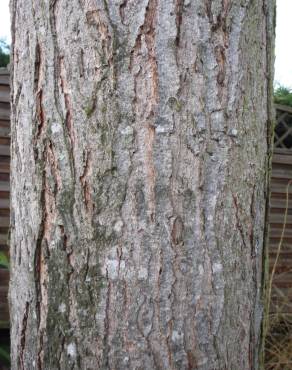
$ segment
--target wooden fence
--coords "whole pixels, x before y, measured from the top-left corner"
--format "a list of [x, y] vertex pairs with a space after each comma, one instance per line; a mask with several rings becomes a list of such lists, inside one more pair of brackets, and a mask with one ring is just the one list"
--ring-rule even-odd
[[[283, 233], [282, 243], [273, 281], [272, 290], [272, 312], [288, 313], [292, 313], [292, 108], [284, 106], [276, 105], [277, 121], [275, 129], [274, 146], [274, 150], [272, 162], [271, 187], [270, 214], [269, 254], [270, 256], [270, 271], [272, 271], [276, 258], [282, 233]], [[284, 223], [286, 211], [287, 212], [285, 225]], [[291, 185], [287, 188], [291, 181]]]
[[[8, 69], [0, 69], [0, 251], [8, 254], [7, 237], [9, 225], [9, 183], [10, 161], [10, 98], [9, 75]], [[7, 327], [9, 322], [7, 299], [9, 276], [8, 270], [0, 267], [0, 328]]]

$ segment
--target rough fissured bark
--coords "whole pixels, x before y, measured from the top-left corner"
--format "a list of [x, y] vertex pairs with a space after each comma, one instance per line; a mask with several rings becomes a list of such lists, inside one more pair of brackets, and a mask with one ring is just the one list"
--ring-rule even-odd
[[273, 0], [200, 0], [196, 1], [184, 0], [11, 0], [13, 43], [12, 106], [11, 282], [10, 287], [12, 350], [12, 369], [54, 370], [59, 369], [253, 369], [258, 367], [258, 349], [262, 316], [262, 293], [261, 284], [265, 210], [267, 158], [271, 113], [270, 96], [272, 72]]

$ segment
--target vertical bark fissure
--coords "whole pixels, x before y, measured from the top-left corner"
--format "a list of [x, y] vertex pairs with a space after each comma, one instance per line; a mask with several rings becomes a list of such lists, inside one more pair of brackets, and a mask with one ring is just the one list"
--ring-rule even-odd
[[71, 149], [73, 152], [72, 159], [74, 162], [74, 146], [76, 141], [73, 124], [72, 117], [72, 104], [70, 100], [70, 97], [68, 89], [66, 82], [66, 72], [64, 64], [63, 56], [59, 56], [58, 60], [59, 70], [59, 76], [61, 91], [64, 97], [65, 107], [66, 111], [65, 116], [65, 123], [70, 140]]
[[[139, 65], [139, 70], [135, 77], [135, 95], [134, 99], [136, 120], [140, 124], [136, 128], [139, 148], [145, 148], [144, 163], [145, 189], [148, 205], [148, 212], [150, 220], [154, 223], [155, 215], [155, 196], [154, 192], [155, 182], [155, 169], [153, 161], [153, 148], [155, 137], [155, 127], [154, 122], [158, 101], [158, 81], [157, 62], [155, 54], [155, 28], [157, 5], [157, 0], [149, 0], [145, 12], [145, 17], [136, 40], [134, 48], [131, 52], [131, 58], [130, 69], [132, 69], [133, 64], [136, 63]], [[147, 47], [147, 57], [142, 56], [141, 48]], [[145, 103], [145, 107], [141, 106]]]
[[58, 84], [59, 80], [60, 72], [59, 55], [59, 51], [57, 39], [56, 18], [56, 13], [55, 15], [57, 5], [59, 1], [60, 0], [50, 0], [49, 5], [49, 18], [50, 28], [53, 46], [53, 58], [54, 64], [53, 68], [54, 74], [54, 96], [55, 104], [61, 120], [63, 121], [63, 115], [61, 114], [62, 110], [60, 105], [59, 90]]
[[244, 232], [242, 226], [242, 222], [240, 219], [240, 211], [238, 206], [238, 202], [236, 196], [237, 195], [233, 195], [233, 201], [235, 209], [236, 225], [236, 226], [240, 233], [244, 248], [246, 249], [244, 250], [248, 250], [247, 244], [246, 244]]
[[122, 24], [126, 24], [124, 23], [125, 19], [125, 10], [127, 6], [128, 0], [123, 0], [123, 1], [119, 7], [120, 16]]
[[86, 151], [85, 167], [84, 165], [84, 168], [83, 173], [80, 177], [80, 181], [83, 187], [84, 196], [84, 200], [87, 211], [91, 214], [92, 214], [93, 210], [93, 206], [92, 202], [91, 191], [90, 182], [89, 184], [90, 179], [92, 164], [92, 152], [93, 151], [90, 150]]
[[29, 302], [26, 302], [25, 307], [25, 311], [23, 315], [22, 322], [21, 332], [20, 336], [19, 355], [19, 365], [20, 369], [25, 369], [24, 364], [24, 354], [26, 343], [26, 336], [27, 322], [29, 310]]
[[[42, 204], [42, 219], [41, 224], [39, 227], [39, 233], [36, 252], [35, 250], [35, 265], [36, 296], [39, 337], [38, 342], [38, 358], [37, 362], [39, 370], [44, 369], [44, 338], [47, 333], [47, 323], [49, 303], [49, 276], [48, 261], [50, 257], [49, 247], [52, 237], [52, 233], [56, 218], [56, 205], [55, 200], [56, 194], [53, 194], [60, 189], [60, 182], [50, 142], [45, 143], [44, 158], [43, 184], [41, 204]], [[48, 169], [53, 172], [55, 182], [56, 186], [52, 189], [48, 182]]]
[[[109, 360], [109, 356], [110, 348], [109, 341], [110, 321], [110, 314], [109, 310], [110, 310], [111, 289], [111, 282], [110, 280], [108, 281], [107, 292], [105, 314], [104, 324], [105, 330], [103, 341], [103, 347], [104, 345], [103, 352], [103, 364], [102, 366], [106, 369], [110, 369]], [[107, 274], [108, 276], [108, 271]]]

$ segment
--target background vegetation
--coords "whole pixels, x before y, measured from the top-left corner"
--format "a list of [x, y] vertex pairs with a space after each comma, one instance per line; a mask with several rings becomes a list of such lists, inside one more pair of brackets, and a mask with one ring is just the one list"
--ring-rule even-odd
[[274, 100], [276, 104], [286, 105], [288, 106], [292, 106], [292, 89], [287, 87], [281, 86], [280, 86], [276, 88], [274, 92]]
[[10, 58], [10, 47], [5, 41], [0, 39], [0, 67], [5, 67], [9, 64]]

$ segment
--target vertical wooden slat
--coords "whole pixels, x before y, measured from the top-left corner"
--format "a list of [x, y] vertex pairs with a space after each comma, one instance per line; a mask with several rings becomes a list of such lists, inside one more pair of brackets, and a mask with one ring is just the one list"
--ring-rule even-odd
[[[8, 69], [1, 68], [0, 71], [0, 251], [4, 252], [8, 256], [9, 252], [7, 243], [7, 239], [9, 224], [9, 203], [10, 185], [9, 181], [10, 147], [10, 97], [9, 74]], [[0, 328], [9, 328], [9, 318], [7, 298], [8, 288], [9, 274], [8, 270], [0, 267]]]

